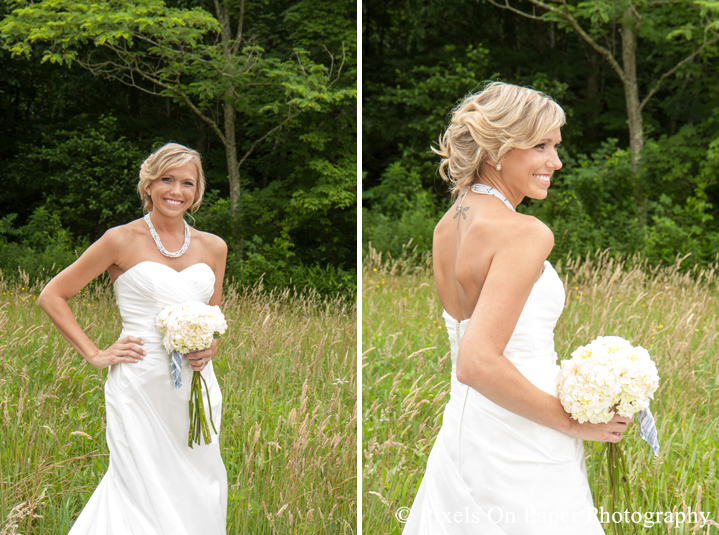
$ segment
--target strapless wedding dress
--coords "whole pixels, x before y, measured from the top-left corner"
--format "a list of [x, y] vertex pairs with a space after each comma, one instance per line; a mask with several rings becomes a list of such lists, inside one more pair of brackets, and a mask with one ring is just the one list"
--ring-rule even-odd
[[[124, 327], [119, 338], [129, 335], [142, 338], [146, 357], [137, 363], [125, 363], [111, 366], [105, 384], [107, 428], [106, 433], [110, 457], [108, 470], [71, 530], [70, 535], [170, 535], [226, 534], [227, 474], [220, 455], [218, 436], [212, 432], [212, 443], [188, 447], [189, 417], [188, 407], [192, 371], [187, 358], [182, 361], [182, 388], [175, 389], [170, 369], [170, 356], [163, 347], [161, 334], [155, 325], [156, 316], [166, 306], [189, 301], [208, 302], [214, 291], [215, 276], [211, 268], [205, 263], [195, 264], [180, 272], [159, 263], [148, 261], [140, 263], [121, 274], [113, 284]], [[220, 430], [222, 396], [210, 361], [202, 372], [208, 386], [215, 428]]]
[[[469, 320], [459, 322], [444, 312], [450, 342], [452, 367], [450, 399], [445, 409], [441, 428], [428, 460], [426, 471], [405, 526], [403, 534], [562, 535], [600, 535], [604, 532], [596, 517], [588, 484], [582, 441], [541, 425], [502, 408], [456, 379], [456, 359], [459, 346]], [[553, 329], [563, 308], [565, 296], [562, 281], [549, 263], [545, 261], [545, 269], [530, 293], [504, 354], [534, 385], [546, 392], [557, 396], [556, 377], [559, 371], [554, 345]]]

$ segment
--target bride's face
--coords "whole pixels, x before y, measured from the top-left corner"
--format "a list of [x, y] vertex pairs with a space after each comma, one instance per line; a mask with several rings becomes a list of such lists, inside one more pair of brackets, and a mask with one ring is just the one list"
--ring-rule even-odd
[[539, 144], [532, 148], [526, 149], [514, 149], [501, 161], [502, 167], [502, 176], [511, 188], [519, 195], [536, 199], [542, 199], [546, 198], [551, 178], [554, 172], [562, 167], [557, 151], [561, 143], [561, 134], [558, 128], [546, 134]]
[[165, 215], [174, 216], [182, 214], [191, 207], [196, 197], [198, 181], [198, 172], [195, 163], [190, 162], [182, 166], [170, 169], [151, 182], [149, 186], [149, 191], [153, 204], [153, 210], [158, 210]]

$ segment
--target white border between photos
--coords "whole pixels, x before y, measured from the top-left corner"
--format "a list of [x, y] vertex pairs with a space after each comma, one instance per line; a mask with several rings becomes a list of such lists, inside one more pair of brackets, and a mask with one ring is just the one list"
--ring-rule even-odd
[[362, 157], [362, 82], [363, 78], [362, 57], [362, 11], [361, 0], [357, 0], [357, 28], [356, 32], [357, 44], [357, 140], [357, 273], [357, 361], [356, 365], [357, 381], [357, 473], [357, 492], [356, 504], [357, 516], [356, 531], [358, 535], [362, 533], [362, 421], [362, 290]]

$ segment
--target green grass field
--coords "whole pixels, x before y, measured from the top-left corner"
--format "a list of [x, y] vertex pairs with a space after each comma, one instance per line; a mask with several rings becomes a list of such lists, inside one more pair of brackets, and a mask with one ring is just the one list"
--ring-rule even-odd
[[[719, 325], [718, 264], [702, 271], [681, 272], [677, 265], [651, 270], [637, 260], [620, 264], [604, 254], [589, 260], [575, 260], [556, 266], [566, 290], [565, 310], [555, 330], [555, 345], [560, 358], [568, 358], [571, 351], [601, 335], [619, 335], [648, 349], [660, 370], [660, 387], [651, 406], [657, 421], [661, 451], [657, 458], [639, 435], [636, 425], [621, 443], [628, 460], [629, 481], [633, 491], [633, 512], [672, 512], [673, 525], [664, 521], [670, 518], [662, 514], [660, 523], [650, 527], [630, 522], [622, 524], [627, 533], [667, 534], [719, 533], [719, 477]], [[402, 526], [394, 516], [398, 508], [411, 506], [448, 401], [451, 366], [440, 306], [429, 267], [410, 268], [402, 262], [386, 262], [374, 252], [365, 259], [363, 278], [363, 530], [374, 535], [401, 533]], [[585, 442], [589, 480], [596, 507], [609, 508], [606, 473], [599, 473], [603, 445]], [[679, 522], [676, 513], [707, 512], [712, 522], [704, 526]], [[610, 534], [611, 524], [603, 525]]]
[[[228, 534], [322, 534], [326, 533], [353, 534], [356, 530], [356, 307], [337, 302], [285, 294], [271, 295], [258, 291], [239, 293], [229, 287], [221, 305], [230, 325], [214, 363], [224, 399], [221, 439], [222, 453], [229, 477]], [[75, 353], [36, 304], [38, 288], [0, 281], [0, 508], [0, 534], [66, 534], [108, 467], [108, 453], [105, 436], [103, 383], [106, 372], [94, 369]], [[72, 299], [69, 304], [90, 337], [101, 347], [114, 343], [122, 328], [110, 285], [98, 284]]]

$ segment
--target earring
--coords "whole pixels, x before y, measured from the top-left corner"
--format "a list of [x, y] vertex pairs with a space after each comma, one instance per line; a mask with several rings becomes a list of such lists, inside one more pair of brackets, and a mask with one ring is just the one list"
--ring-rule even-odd
[[501, 164], [498, 163], [495, 167], [496, 170], [499, 171], [503, 168], [502, 167]]

